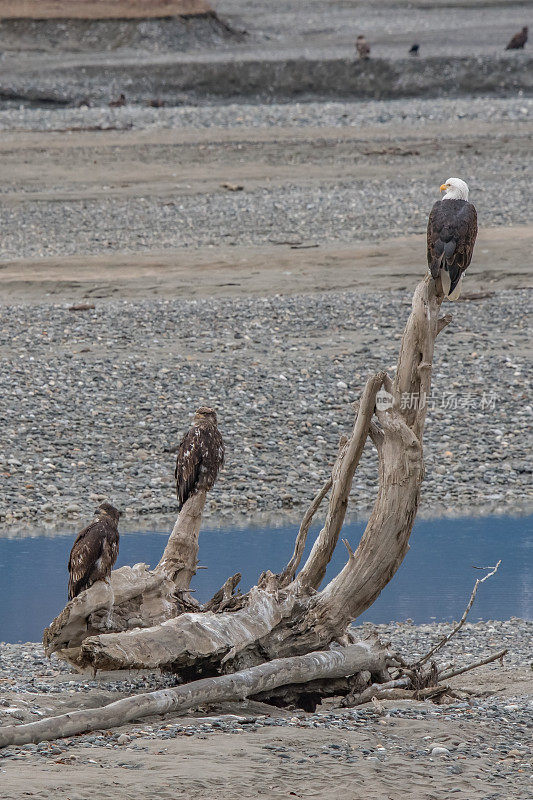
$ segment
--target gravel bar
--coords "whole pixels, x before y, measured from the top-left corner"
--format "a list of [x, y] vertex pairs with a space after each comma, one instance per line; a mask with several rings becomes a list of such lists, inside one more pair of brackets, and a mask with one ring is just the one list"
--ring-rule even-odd
[[[351, 429], [353, 408], [370, 373], [384, 368], [393, 374], [402, 330], [410, 310], [411, 296], [404, 292], [376, 293], [333, 292], [307, 296], [106, 302], [83, 314], [72, 314], [65, 305], [4, 307], [0, 329], [0, 380], [11, 389], [0, 397], [0, 424], [3, 430], [1, 524], [86, 518], [98, 500], [108, 497], [130, 517], [176, 513], [173, 483], [174, 452], [197, 406], [214, 405], [226, 443], [227, 462], [210, 497], [207, 514], [222, 520], [267, 511], [282, 520], [282, 510], [304, 507], [329, 474], [341, 434]], [[426, 475], [422, 489], [423, 513], [457, 515], [528, 510], [531, 469], [524, 432], [531, 421], [527, 351], [527, 313], [531, 300], [528, 290], [501, 291], [481, 301], [454, 304], [454, 323], [439, 336], [426, 435]], [[376, 457], [369, 443], [354, 479], [352, 514], [367, 515], [376, 491]]]
[[[18, 142], [6, 140], [2, 150], [10, 167], [1, 188], [2, 260], [157, 251], [184, 248], [232, 246], [270, 246], [273, 237], [293, 235], [319, 246], [424, 232], [436, 189], [450, 168], [467, 179], [479, 211], [480, 228], [528, 224], [531, 175], [527, 160], [533, 100], [519, 97], [507, 100], [429, 101], [223, 106], [151, 109], [139, 107], [58, 110], [12, 109], [0, 113], [0, 125], [4, 130], [61, 131], [74, 132], [73, 146], [66, 146], [57, 165], [57, 141], [51, 149], [41, 181], [41, 145], [28, 139], [21, 153]], [[188, 137], [199, 131], [199, 140], [139, 144], [131, 150], [130, 126], [156, 138], [165, 134], [153, 129], [167, 127]], [[294, 132], [294, 140], [262, 141], [257, 139], [284, 125]], [[242, 168], [242, 191], [229, 191], [220, 185], [225, 177], [235, 180]], [[95, 184], [93, 164], [103, 163], [112, 165], [109, 175], [100, 171]], [[376, 141], [376, 127], [391, 139], [385, 143]], [[438, 122], [447, 125], [447, 133], [438, 140]], [[146, 179], [147, 163], [159, 178]], [[312, 128], [329, 126], [323, 137]], [[137, 170], [144, 177], [138, 184], [133, 178]], [[127, 159], [136, 158], [128, 170]], [[105, 143], [106, 135], [118, 138]], [[125, 172], [115, 171], [124, 163]], [[479, 131], [473, 139], [471, 127]]]
[[75, 129], [130, 130], [151, 128], [176, 129], [275, 127], [340, 127], [378, 125], [400, 122], [417, 128], [441, 119], [517, 122], [531, 120], [533, 113], [533, 98], [523, 95], [504, 98], [488, 96], [371, 101], [259, 103], [217, 103], [170, 106], [156, 109], [139, 105], [128, 105], [116, 108], [104, 106], [53, 109], [13, 104], [0, 110], [0, 131], [46, 131]]

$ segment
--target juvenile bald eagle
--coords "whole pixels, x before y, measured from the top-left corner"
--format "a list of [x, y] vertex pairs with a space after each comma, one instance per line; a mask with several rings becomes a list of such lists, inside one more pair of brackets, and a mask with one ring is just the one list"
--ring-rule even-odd
[[528, 37], [528, 27], [524, 26], [521, 31], [515, 34], [511, 39], [507, 45], [505, 50], [523, 49], [527, 41]]
[[97, 519], [79, 533], [71, 550], [68, 566], [69, 572], [68, 595], [69, 600], [75, 597], [98, 581], [108, 579], [119, 554], [119, 543], [118, 522], [120, 513], [115, 507], [108, 503], [102, 503], [97, 510]]
[[427, 230], [427, 251], [428, 265], [433, 278], [437, 279], [440, 273], [443, 290], [452, 301], [460, 296], [462, 275], [470, 264], [477, 235], [477, 214], [474, 205], [468, 202], [469, 189], [466, 182], [458, 178], [449, 178], [439, 189], [445, 193], [441, 200], [437, 201], [430, 212]]
[[225, 451], [223, 440], [217, 426], [217, 417], [215, 411], [208, 407], [201, 407], [196, 411], [192, 426], [184, 436], [179, 446], [175, 470], [176, 490], [180, 512], [187, 500], [194, 494], [201, 490], [208, 491], [212, 488], [216, 480], [219, 469], [223, 466]]
[[363, 35], [358, 35], [356, 41], [356, 49], [359, 59], [365, 60], [369, 58], [370, 54], [370, 47]]

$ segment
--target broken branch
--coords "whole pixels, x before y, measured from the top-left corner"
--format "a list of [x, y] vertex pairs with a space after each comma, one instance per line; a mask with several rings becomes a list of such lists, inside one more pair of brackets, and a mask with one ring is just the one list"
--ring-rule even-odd
[[439, 680], [446, 680], [492, 662], [503, 658], [508, 652], [507, 648], [484, 659], [459, 669], [442, 673], [439, 677]]
[[459, 623], [454, 627], [450, 633], [445, 636], [424, 656], [416, 662], [415, 666], [420, 666], [426, 662], [431, 656], [445, 645], [461, 628], [464, 624], [474, 601], [479, 585], [495, 574], [501, 563], [501, 558], [490, 572], [481, 579], [477, 579], [475, 584], [469, 601]]
[[315, 542], [308, 558], [296, 579], [303, 585], [317, 589], [325, 574], [327, 565], [330, 560], [338, 540], [345, 516], [354, 474], [364, 448], [375, 406], [376, 396], [384, 381], [386, 373], [382, 372], [369, 378], [364, 389], [351, 437], [338, 457], [332, 473], [333, 485], [325, 523]]
[[285, 586], [292, 581], [299, 565], [304, 551], [307, 536], [312, 520], [332, 485], [332, 478], [331, 475], [313, 499], [303, 518], [296, 540], [292, 557], [283, 571], [280, 575], [279, 582], [280, 587]]

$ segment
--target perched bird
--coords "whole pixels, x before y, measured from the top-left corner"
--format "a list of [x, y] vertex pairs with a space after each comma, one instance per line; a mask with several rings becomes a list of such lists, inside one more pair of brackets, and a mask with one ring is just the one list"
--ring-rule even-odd
[[121, 107], [125, 105], [126, 103], [126, 98], [125, 96], [122, 92], [117, 99], [109, 101], [109, 107]]
[[208, 491], [213, 487], [220, 469], [223, 465], [225, 452], [224, 442], [217, 426], [217, 416], [215, 411], [208, 407], [200, 407], [195, 414], [192, 425], [181, 441], [178, 451], [175, 472], [176, 490], [180, 512], [187, 499], [199, 491]]
[[416, 43], [414, 43], [409, 50], [409, 54], [413, 56], [417, 56], [419, 55], [419, 51], [420, 45]]
[[68, 564], [69, 575], [68, 594], [69, 601], [98, 581], [109, 579], [111, 570], [117, 559], [119, 551], [119, 544], [118, 521], [121, 513], [110, 503], [102, 503], [97, 510], [97, 519], [81, 531], [77, 537], [72, 548]]
[[433, 278], [437, 279], [440, 273], [443, 290], [450, 300], [456, 300], [460, 295], [462, 275], [470, 264], [477, 235], [477, 214], [474, 205], [468, 201], [469, 190], [466, 182], [458, 178], [449, 178], [439, 189], [445, 192], [442, 199], [435, 202], [429, 216], [427, 231], [427, 251], [428, 265]]
[[356, 49], [359, 59], [365, 60], [369, 58], [370, 54], [370, 47], [363, 35], [358, 35], [356, 41]]
[[510, 50], [523, 49], [527, 41], [528, 37], [528, 27], [524, 26], [520, 32], [515, 34], [512, 38], [507, 45], [505, 49]]

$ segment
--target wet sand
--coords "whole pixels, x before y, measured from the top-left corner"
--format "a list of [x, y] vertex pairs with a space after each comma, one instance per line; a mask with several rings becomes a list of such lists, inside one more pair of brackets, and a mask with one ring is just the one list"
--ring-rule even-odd
[[[97, 131], [36, 131], [4, 134], [0, 148], [3, 167], [2, 219], [3, 227], [0, 297], [2, 303], [66, 302], [110, 298], [189, 297], [290, 294], [343, 289], [410, 289], [425, 270], [425, 221], [446, 172], [476, 169], [472, 193], [480, 218], [480, 234], [464, 290], [468, 293], [529, 286], [533, 229], [515, 193], [517, 188], [506, 165], [526, 163], [531, 123], [454, 120], [437, 124], [430, 121], [417, 129], [400, 121], [382, 126], [338, 128], [215, 128], [191, 130]], [[361, 211], [344, 208], [352, 193]], [[502, 202], [494, 202], [493, 192], [502, 192]], [[368, 214], [365, 210], [364, 192], [369, 191]], [[313, 224], [315, 203], [320, 214]], [[406, 224], [395, 218], [406, 213]]]
[[[12, 260], [0, 265], [0, 300], [7, 304], [71, 303], [173, 296], [185, 299], [216, 296], [268, 296], [344, 290], [379, 291], [410, 289], [423, 274], [423, 262], [425, 255], [425, 235], [415, 235], [385, 240], [379, 243], [359, 243], [349, 246], [280, 245], [264, 247], [201, 248], [191, 251], [162, 251], [143, 254], [120, 254]], [[533, 226], [517, 226], [510, 228], [491, 228], [480, 231], [476, 254], [469, 270], [463, 300], [474, 294], [531, 286], [531, 271], [528, 260], [533, 246]]]

